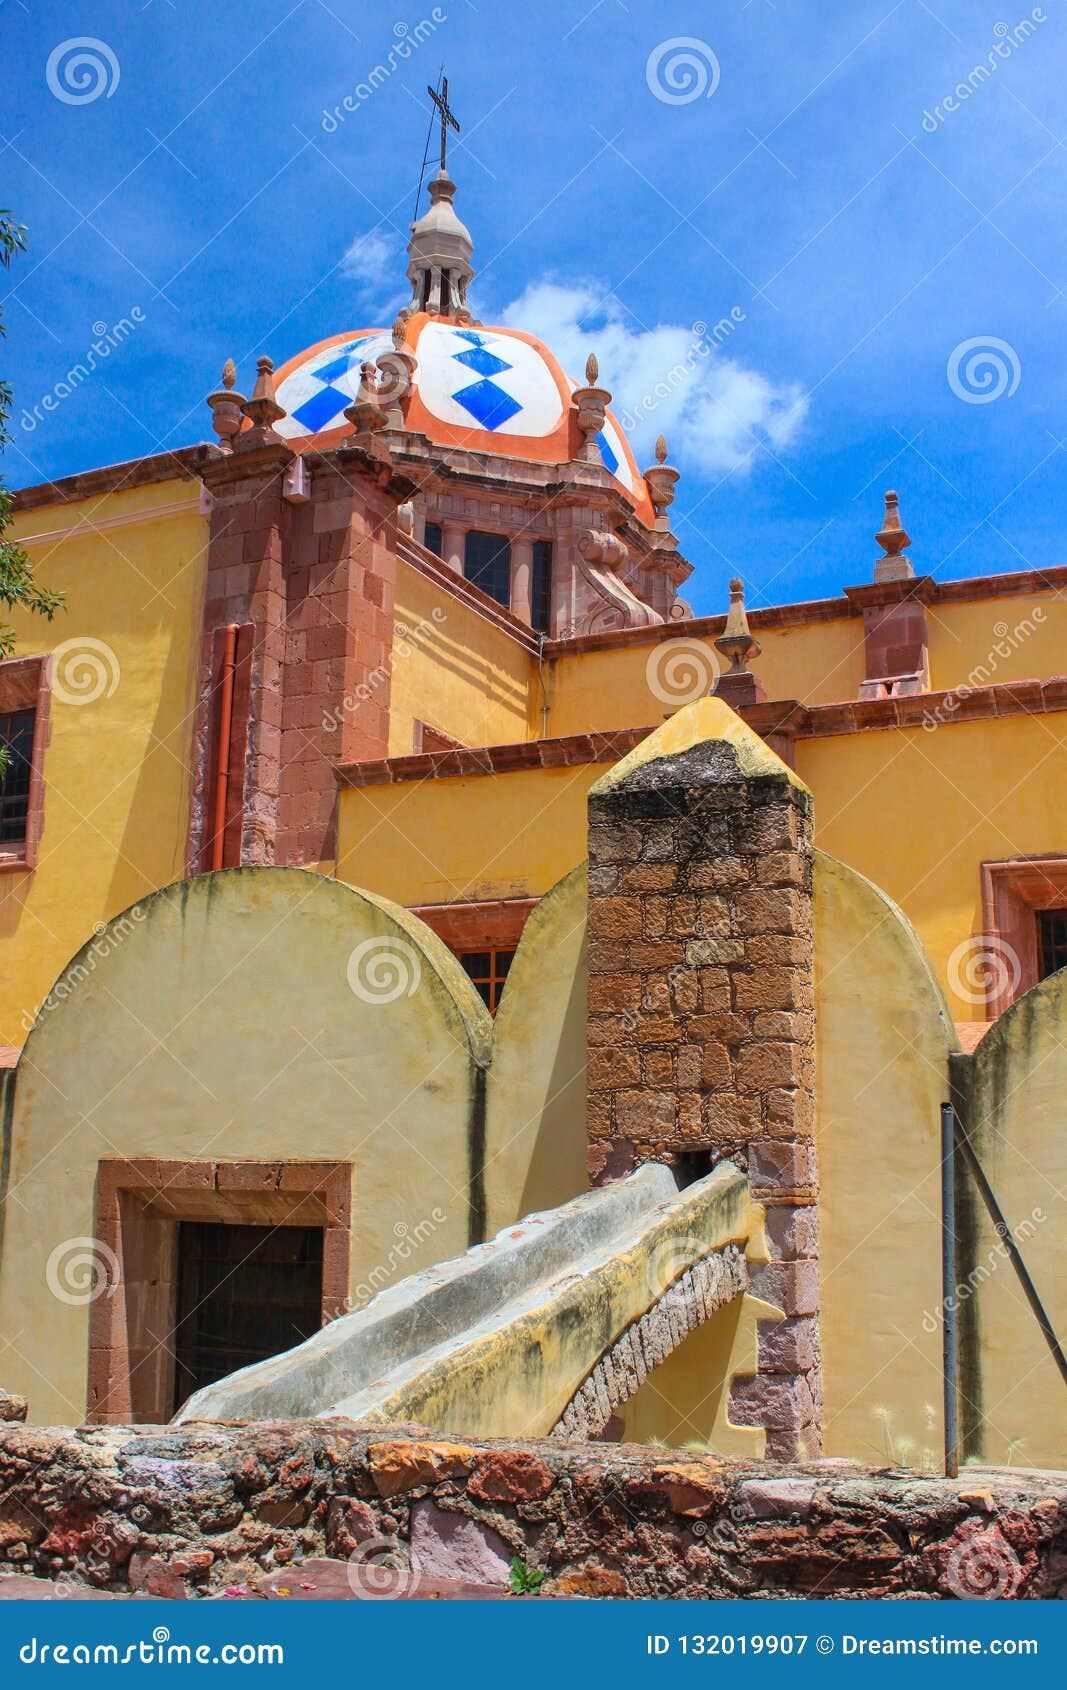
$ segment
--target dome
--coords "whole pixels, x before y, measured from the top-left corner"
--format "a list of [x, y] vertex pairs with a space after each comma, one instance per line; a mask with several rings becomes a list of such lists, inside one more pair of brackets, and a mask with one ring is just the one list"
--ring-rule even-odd
[[[566, 375], [548, 348], [534, 336], [510, 327], [477, 325], [419, 311], [406, 319], [406, 348], [418, 360], [406, 413], [406, 426], [441, 445], [548, 465], [577, 459], [582, 437], [570, 397], [579, 384]], [[298, 449], [333, 445], [353, 430], [343, 412], [355, 400], [362, 364], [394, 349], [389, 329], [363, 329], [335, 335], [313, 345], [283, 365], [275, 376], [277, 399], [288, 414], [274, 426]], [[609, 411], [597, 440], [603, 462], [630, 503], [646, 522], [654, 516], [645, 484], [619, 424]]]

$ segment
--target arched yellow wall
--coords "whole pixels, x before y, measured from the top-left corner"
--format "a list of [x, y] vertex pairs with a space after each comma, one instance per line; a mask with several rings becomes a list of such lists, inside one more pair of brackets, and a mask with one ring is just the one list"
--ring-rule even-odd
[[826, 1454], [915, 1466], [938, 1461], [943, 1447], [940, 1304], [940, 1105], [949, 1093], [949, 1053], [958, 1046], [941, 992], [914, 930], [882, 890], [821, 851], [815, 863], [816, 1141], [820, 1187], [820, 1315], [824, 1376], [824, 1434]]
[[490, 1019], [460, 966], [423, 923], [306, 870], [259, 868], [209, 874], [167, 888], [100, 935], [106, 951], [83, 977], [68, 970], [69, 990], [39, 1019], [15, 1072], [0, 1262], [0, 1330], [10, 1342], [4, 1356], [4, 1386], [29, 1397], [35, 1422], [76, 1422], [85, 1414], [89, 1304], [55, 1294], [48, 1261], [72, 1240], [94, 1238], [94, 1188], [99, 1160], [116, 1158], [238, 1162], [321, 1161], [351, 1163], [354, 1170], [349, 1290], [356, 1307], [374, 1290], [468, 1247], [476, 1152], [477, 1067], [489, 1060]]
[[533, 1211], [558, 1205], [586, 1189], [586, 957], [587, 871], [584, 863], [543, 896], [529, 918], [511, 966], [494, 1023], [492, 1060], [487, 1079], [486, 1193], [489, 1235]]
[[[974, 1052], [970, 1089], [962, 1108], [963, 1121], [1061, 1344], [1067, 1340], [1067, 970], [1062, 969], [1031, 990], [1000, 1018]], [[972, 1446], [985, 1462], [1061, 1469], [1067, 1460], [1067, 1421], [1064, 1384], [1011, 1264], [968, 1174], [961, 1169], [960, 1184], [967, 1197], [960, 1284], [963, 1355], [961, 1420], [981, 1422]], [[977, 1345], [978, 1379], [968, 1368], [968, 1334]]]

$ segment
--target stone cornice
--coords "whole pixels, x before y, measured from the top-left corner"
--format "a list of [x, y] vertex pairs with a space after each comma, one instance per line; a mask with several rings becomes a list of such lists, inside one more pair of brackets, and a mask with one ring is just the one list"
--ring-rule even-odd
[[215, 444], [202, 443], [176, 450], [77, 473], [54, 480], [32, 485], [15, 492], [13, 509], [18, 512], [54, 505], [70, 504], [92, 497], [174, 479], [194, 480], [202, 476], [206, 466], [223, 456]]

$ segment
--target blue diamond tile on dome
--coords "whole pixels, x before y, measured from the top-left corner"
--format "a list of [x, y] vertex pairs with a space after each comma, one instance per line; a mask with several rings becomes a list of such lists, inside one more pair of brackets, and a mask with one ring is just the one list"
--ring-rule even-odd
[[482, 376], [493, 376], [514, 367], [498, 357], [482, 345], [461, 353], [453, 354], [455, 361], [466, 366]]
[[359, 350], [370, 337], [364, 337], [360, 340], [352, 343], [341, 349], [329, 362], [314, 368], [313, 375], [325, 382], [331, 382], [346, 374], [352, 367], [360, 362]]
[[604, 465], [613, 475], [618, 473], [619, 467], [619, 460], [607, 439], [606, 434], [602, 431], [596, 435], [596, 442], [599, 447]]
[[314, 394], [291, 413], [294, 420], [312, 433], [323, 431], [337, 418], [341, 416], [346, 406], [352, 403], [351, 396], [336, 388], [325, 386]]
[[484, 379], [452, 394], [453, 400], [465, 408], [485, 430], [492, 431], [503, 425], [522, 409], [522, 404], [490, 380]]

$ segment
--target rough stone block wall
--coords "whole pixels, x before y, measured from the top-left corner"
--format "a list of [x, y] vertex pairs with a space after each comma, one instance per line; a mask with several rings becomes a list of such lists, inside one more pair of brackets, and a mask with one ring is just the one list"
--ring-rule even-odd
[[[730, 1412], [734, 1423], [764, 1427], [769, 1457], [818, 1454], [821, 1407], [818, 1325], [817, 1181], [814, 1151], [814, 1026], [811, 797], [780, 761], [717, 700], [695, 708], [697, 742], [657, 757], [655, 739], [591, 790], [589, 802], [588, 1124], [590, 1175], [596, 1181], [618, 1177], [645, 1159], [707, 1164], [728, 1156], [749, 1174], [755, 1199], [766, 1205], [770, 1261], [753, 1272], [752, 1291], [784, 1311], [784, 1321], [762, 1323], [758, 1372], [735, 1383]], [[742, 735], [742, 756], [727, 737], [699, 738], [701, 725]]]
[[[319, 1582], [333, 1596], [382, 1591], [384, 1569], [395, 1594], [432, 1595], [438, 1582], [459, 1579], [506, 1591], [513, 1555], [544, 1575], [545, 1596], [639, 1598], [845, 1597], [1047, 1599], [1067, 1596], [1067, 1485], [1062, 1475], [984, 1469], [950, 1480], [929, 1473], [875, 1472], [846, 1461], [785, 1468], [620, 1445], [446, 1439], [409, 1427], [358, 1429], [349, 1422], [308, 1420], [240, 1426], [102, 1427], [72, 1432], [36, 1427], [0, 1426], [0, 1574], [35, 1574], [69, 1597], [90, 1588], [177, 1597], [300, 1593]], [[25, 1581], [16, 1593], [37, 1596], [54, 1587]]]

